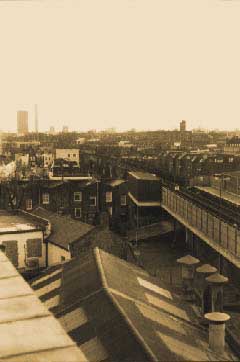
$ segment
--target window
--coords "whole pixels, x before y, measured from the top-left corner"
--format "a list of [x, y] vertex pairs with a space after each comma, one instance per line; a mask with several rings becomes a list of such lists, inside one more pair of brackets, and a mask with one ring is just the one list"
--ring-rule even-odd
[[42, 240], [40, 239], [27, 239], [26, 241], [26, 245], [27, 251], [26, 249], [27, 255], [27, 257], [42, 257]]
[[15, 240], [7, 240], [9, 241], [4, 241], [3, 240], [2, 245], [5, 246], [5, 252], [7, 256], [16, 268], [17, 266], [18, 268], [18, 258], [19, 254], [18, 247], [18, 242]]
[[121, 195], [121, 206], [126, 206], [127, 202], [126, 201], [126, 195]]
[[73, 154], [73, 157], [76, 157], [76, 154]]
[[96, 197], [94, 196], [90, 196], [90, 206], [96, 206]]
[[32, 210], [32, 199], [26, 199], [26, 210]]
[[49, 193], [43, 193], [42, 198], [42, 203], [45, 204], [49, 204]]
[[82, 192], [74, 192], [74, 201], [77, 202], [81, 202], [82, 200]]
[[106, 192], [106, 200], [107, 204], [108, 202], [112, 202], [112, 192]]
[[81, 218], [81, 208], [75, 208], [74, 211], [75, 218]]
[[64, 256], [61, 256], [61, 262], [64, 262], [66, 259]]

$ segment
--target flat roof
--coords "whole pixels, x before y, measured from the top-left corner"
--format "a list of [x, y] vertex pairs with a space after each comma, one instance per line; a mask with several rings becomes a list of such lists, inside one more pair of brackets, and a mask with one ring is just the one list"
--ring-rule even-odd
[[146, 172], [137, 172], [133, 171], [135, 172], [128, 172], [129, 174], [130, 175], [137, 179], [146, 180], [160, 180], [160, 178], [153, 174]]
[[30, 231], [42, 230], [42, 225], [41, 227], [39, 222], [34, 222], [34, 220], [23, 213], [18, 211], [15, 213], [9, 212], [5, 210], [0, 210], [0, 234], [11, 233], [18, 233]]

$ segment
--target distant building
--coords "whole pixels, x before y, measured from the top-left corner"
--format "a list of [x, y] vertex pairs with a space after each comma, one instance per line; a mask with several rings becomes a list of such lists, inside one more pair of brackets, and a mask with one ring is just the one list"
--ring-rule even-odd
[[62, 159], [70, 161], [75, 161], [79, 166], [80, 160], [79, 153], [79, 149], [56, 149], [56, 159]]
[[78, 138], [76, 142], [76, 143], [80, 145], [80, 144], [84, 144], [86, 141], [86, 140], [83, 136], [82, 138]]
[[51, 165], [52, 167], [54, 156], [52, 153], [45, 153], [42, 155], [43, 159], [43, 164], [44, 168], [49, 168]]
[[133, 143], [129, 143], [131, 142], [126, 140], [121, 140], [118, 142], [118, 146], [120, 147], [124, 147], [129, 148], [134, 147], [134, 144]]
[[180, 123], [180, 132], [185, 132], [186, 130], [186, 121], [184, 120], [183, 119]]
[[63, 126], [62, 131], [64, 133], [68, 133], [69, 131], [68, 126]]
[[229, 154], [235, 154], [239, 155], [240, 153], [240, 138], [238, 137], [232, 137], [226, 141], [226, 143], [224, 147], [224, 153]]
[[26, 111], [22, 111], [22, 110], [17, 112], [17, 133], [20, 135], [24, 135], [28, 133], [28, 112]]
[[27, 167], [29, 164], [29, 154], [24, 154], [18, 153], [16, 154], [15, 155], [15, 161], [22, 166], [23, 166]]
[[55, 129], [52, 125], [49, 129], [49, 134], [54, 135], [55, 133]]

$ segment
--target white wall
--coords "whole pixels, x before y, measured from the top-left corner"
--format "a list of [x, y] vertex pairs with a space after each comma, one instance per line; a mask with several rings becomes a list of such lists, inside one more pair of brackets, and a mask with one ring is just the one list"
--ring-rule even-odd
[[48, 153], [44, 153], [43, 155], [44, 167], [48, 168], [48, 167], [52, 165], [54, 156], [52, 155], [54, 154]]
[[[63, 158], [61, 159], [66, 159], [70, 161], [76, 161], [79, 165], [79, 149], [56, 149], [56, 159]], [[75, 154], [75, 158], [74, 156]]]
[[53, 244], [49, 243], [48, 244], [48, 266], [50, 266], [58, 263], [62, 261], [61, 258], [62, 256], [66, 258], [64, 259], [67, 260], [71, 259], [71, 257], [70, 252], [63, 249]]
[[7, 241], [16, 240], [18, 245], [18, 269], [25, 268], [26, 266], [25, 261], [26, 243], [27, 239], [41, 239], [42, 241], [42, 257], [39, 258], [39, 266], [41, 267], [45, 267], [46, 265], [46, 246], [43, 242], [43, 236], [42, 231], [33, 231], [31, 232], [21, 232], [13, 234], [4, 234], [0, 235], [0, 244], [2, 244], [2, 242]]

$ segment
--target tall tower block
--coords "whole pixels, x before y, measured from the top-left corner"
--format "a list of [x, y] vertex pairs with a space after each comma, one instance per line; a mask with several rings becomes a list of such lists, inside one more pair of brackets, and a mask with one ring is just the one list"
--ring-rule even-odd
[[29, 112], [20, 110], [21, 111], [17, 111], [17, 133], [20, 135], [24, 135], [28, 133], [28, 113]]

